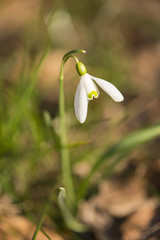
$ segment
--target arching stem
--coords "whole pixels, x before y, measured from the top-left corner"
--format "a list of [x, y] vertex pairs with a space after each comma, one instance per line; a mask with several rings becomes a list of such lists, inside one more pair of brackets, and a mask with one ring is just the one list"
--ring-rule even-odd
[[59, 81], [59, 104], [60, 132], [60, 147], [61, 145], [60, 153], [61, 157], [62, 175], [62, 179], [65, 190], [66, 188], [66, 193], [67, 203], [70, 209], [70, 210], [74, 212], [76, 208], [76, 200], [74, 188], [70, 162], [68, 149], [67, 145], [67, 140], [65, 114], [65, 108], [64, 89], [64, 83], [63, 85], [64, 78], [63, 73], [64, 65], [66, 62], [70, 57], [74, 57], [77, 63], [78, 59], [72, 54], [79, 53], [85, 53], [85, 51], [83, 50], [73, 50], [65, 54], [62, 60], [60, 72]]

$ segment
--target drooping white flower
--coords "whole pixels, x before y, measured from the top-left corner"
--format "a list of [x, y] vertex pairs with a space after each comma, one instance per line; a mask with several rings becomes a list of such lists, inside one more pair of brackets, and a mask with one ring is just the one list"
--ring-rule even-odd
[[114, 101], [119, 102], [123, 101], [124, 99], [123, 95], [120, 92], [114, 85], [107, 81], [90, 75], [91, 74], [88, 74], [86, 69], [83, 63], [79, 62], [76, 65], [77, 70], [80, 76], [80, 80], [75, 96], [74, 103], [74, 107], [76, 116], [80, 123], [84, 123], [86, 119], [87, 115], [88, 105], [89, 100], [91, 100], [94, 98], [92, 97], [98, 98], [99, 94], [100, 94], [98, 89], [96, 85], [97, 83]]

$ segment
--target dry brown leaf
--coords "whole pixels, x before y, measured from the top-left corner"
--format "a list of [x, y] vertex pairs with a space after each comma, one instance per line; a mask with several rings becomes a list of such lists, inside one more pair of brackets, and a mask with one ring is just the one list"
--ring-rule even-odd
[[138, 179], [134, 178], [136, 179], [128, 179], [124, 181], [119, 182], [117, 181], [113, 181], [103, 182], [100, 186], [99, 194], [91, 199], [89, 203], [90, 204], [95, 208], [98, 207], [102, 211], [106, 211], [111, 215], [117, 217], [123, 217], [127, 216], [132, 213], [142, 205], [146, 200], [146, 195], [145, 190], [146, 188], [145, 183], [142, 179]]
[[137, 240], [142, 239], [144, 231], [148, 231], [150, 223], [153, 218], [155, 214], [155, 211], [157, 207], [157, 201], [153, 200], [149, 200], [143, 205], [123, 223], [121, 227], [122, 233], [122, 239], [125, 240]]

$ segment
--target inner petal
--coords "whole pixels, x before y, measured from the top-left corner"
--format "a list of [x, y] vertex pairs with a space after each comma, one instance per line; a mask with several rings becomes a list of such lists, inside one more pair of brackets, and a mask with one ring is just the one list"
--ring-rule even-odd
[[84, 84], [86, 91], [88, 99], [91, 100], [94, 98], [92, 97], [98, 98], [99, 94], [99, 93], [98, 89], [93, 81], [89, 76], [90, 75], [87, 74], [83, 75], [85, 78]]

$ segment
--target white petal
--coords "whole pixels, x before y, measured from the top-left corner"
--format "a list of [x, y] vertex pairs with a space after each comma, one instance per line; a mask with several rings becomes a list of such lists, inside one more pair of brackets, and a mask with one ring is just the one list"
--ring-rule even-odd
[[120, 92], [114, 85], [107, 81], [96, 77], [94, 77], [90, 75], [91, 78], [106, 92], [114, 101], [119, 102], [123, 101], [124, 99], [123, 95]]
[[86, 122], [85, 121], [87, 116], [88, 102], [86, 90], [84, 86], [84, 80], [83, 76], [80, 78], [80, 82], [77, 88], [76, 95], [75, 93], [74, 106], [76, 116], [80, 123]]

